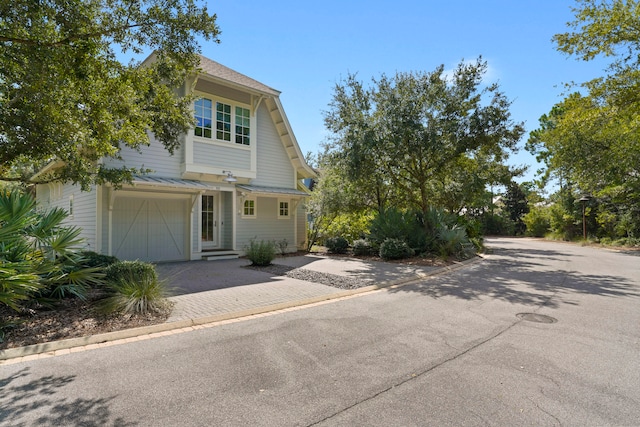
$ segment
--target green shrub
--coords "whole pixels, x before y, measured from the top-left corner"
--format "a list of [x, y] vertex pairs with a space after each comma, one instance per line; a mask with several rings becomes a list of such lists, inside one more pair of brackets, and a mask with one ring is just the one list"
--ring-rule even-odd
[[369, 232], [369, 240], [379, 245], [388, 239], [396, 239], [406, 241], [408, 237], [415, 233], [417, 224], [414, 215], [411, 213], [402, 211], [395, 208], [392, 208], [379, 212], [372, 221]]
[[515, 234], [515, 223], [506, 217], [501, 215], [488, 212], [485, 212], [479, 219], [481, 227], [481, 234], [486, 235], [491, 235], [510, 236]]
[[380, 257], [386, 260], [401, 259], [407, 258], [413, 256], [414, 252], [405, 241], [399, 239], [387, 238], [380, 246]]
[[0, 193], [0, 271], [0, 303], [17, 310], [33, 301], [46, 302], [52, 298], [57, 299], [72, 296], [84, 298], [90, 287], [101, 284], [103, 275], [98, 269], [85, 267], [82, 263], [77, 248], [82, 245], [81, 230], [76, 227], [67, 227], [62, 225], [67, 216], [66, 210], [57, 208], [47, 211], [38, 211], [34, 198], [17, 190]]
[[100, 254], [96, 252], [92, 251], [82, 251], [78, 254], [82, 257], [81, 262], [83, 266], [88, 267], [106, 267], [119, 261], [117, 257]]
[[330, 253], [342, 254], [347, 252], [349, 245], [348, 241], [342, 236], [337, 236], [339, 237], [334, 237], [326, 239], [325, 245]]
[[523, 216], [523, 221], [526, 226], [526, 234], [535, 237], [544, 237], [550, 230], [550, 216], [547, 208], [534, 206], [528, 213]]
[[464, 228], [460, 226], [451, 226], [453, 227], [442, 226], [438, 232], [438, 246], [441, 256], [446, 257], [454, 255], [468, 257], [475, 251], [474, 244], [469, 240]]
[[349, 241], [353, 241], [361, 238], [367, 234], [371, 222], [373, 218], [373, 214], [363, 212], [341, 213], [327, 223], [321, 233], [324, 239], [341, 236], [345, 238]]
[[140, 261], [122, 261], [110, 265], [105, 270], [105, 275], [107, 279], [106, 290], [108, 296], [98, 302], [98, 310], [105, 314], [120, 313], [129, 315], [134, 314], [144, 314], [161, 311], [167, 307], [166, 297], [168, 292], [165, 283], [159, 280], [154, 265]]
[[374, 248], [371, 242], [365, 239], [359, 239], [354, 241], [352, 246], [354, 255], [362, 256], [363, 255], [370, 255], [374, 253]]
[[270, 241], [266, 241], [262, 240], [258, 243], [255, 239], [251, 239], [249, 245], [245, 249], [246, 256], [252, 263], [252, 265], [259, 266], [266, 266], [271, 264], [276, 255], [276, 248], [274, 243]]

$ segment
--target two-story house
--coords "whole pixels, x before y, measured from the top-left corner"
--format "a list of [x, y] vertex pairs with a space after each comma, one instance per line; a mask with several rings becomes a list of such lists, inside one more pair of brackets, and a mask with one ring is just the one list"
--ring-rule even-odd
[[150, 144], [141, 151], [122, 149], [122, 160], [104, 159], [105, 163], [112, 166], [144, 167], [153, 171], [116, 190], [110, 185], [95, 186], [88, 192], [82, 192], [78, 186], [58, 183], [36, 185], [36, 196], [40, 206], [45, 208], [57, 206], [68, 210], [69, 216], [67, 223], [81, 227], [87, 249], [125, 259], [152, 261], [196, 260], [204, 257], [234, 255], [242, 252], [252, 239], [288, 242], [288, 251], [294, 251], [305, 244], [306, 236], [306, 216], [303, 202], [308, 193], [301, 180], [316, 175], [305, 161], [280, 101], [278, 91], [209, 59], [201, 57], [200, 72], [185, 87], [194, 87], [197, 99], [194, 103], [195, 127], [186, 134], [180, 148], [172, 156], [151, 135]]

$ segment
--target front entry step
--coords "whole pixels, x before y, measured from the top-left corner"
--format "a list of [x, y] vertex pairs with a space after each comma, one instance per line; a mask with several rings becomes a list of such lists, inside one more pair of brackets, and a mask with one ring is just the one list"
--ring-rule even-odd
[[215, 250], [217, 251], [212, 251], [206, 252], [202, 255], [202, 259], [209, 261], [221, 260], [232, 259], [236, 259], [240, 257], [240, 253], [235, 251], [219, 250]]

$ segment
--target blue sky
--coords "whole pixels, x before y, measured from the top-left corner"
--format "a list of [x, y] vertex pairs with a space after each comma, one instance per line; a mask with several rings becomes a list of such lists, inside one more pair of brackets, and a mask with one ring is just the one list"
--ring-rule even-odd
[[[562, 99], [563, 83], [572, 81], [581, 82], [604, 74], [603, 63], [585, 63], [556, 51], [551, 39], [554, 34], [567, 31], [566, 23], [573, 19], [574, 0], [523, 0], [441, 1], [417, 0], [374, 1], [346, 0], [304, 1], [274, 0], [210, 1], [208, 10], [217, 14], [221, 32], [221, 44], [201, 43], [204, 55], [280, 91], [282, 103], [303, 152], [318, 152], [327, 135], [323, 122], [323, 111], [327, 111], [334, 85], [350, 73], [357, 73], [361, 80], [367, 81], [384, 73], [392, 75], [397, 71], [431, 71], [441, 64], [450, 70], [462, 60], [472, 60], [481, 55], [489, 64], [487, 80], [499, 83], [502, 90], [513, 102], [511, 110], [514, 121], [524, 121], [527, 132], [520, 144], [523, 148], [529, 132], [537, 127], [539, 117]], [[532, 179], [536, 170], [535, 159], [523, 149], [509, 161], [515, 165], [529, 164], [530, 169], [523, 179]]]

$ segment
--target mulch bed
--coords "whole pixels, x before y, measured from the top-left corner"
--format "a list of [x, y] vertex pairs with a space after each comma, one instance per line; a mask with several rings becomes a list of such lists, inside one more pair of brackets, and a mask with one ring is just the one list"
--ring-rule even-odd
[[165, 322], [171, 311], [169, 306], [165, 312], [155, 314], [127, 316], [123, 315], [114, 315], [108, 316], [97, 314], [91, 300], [83, 301], [77, 298], [69, 298], [61, 301], [52, 308], [38, 306], [19, 312], [12, 310], [5, 306], [0, 306], [0, 326], [9, 325], [4, 327], [4, 338], [0, 344], [0, 350], [65, 339], [86, 336], [161, 323]]

